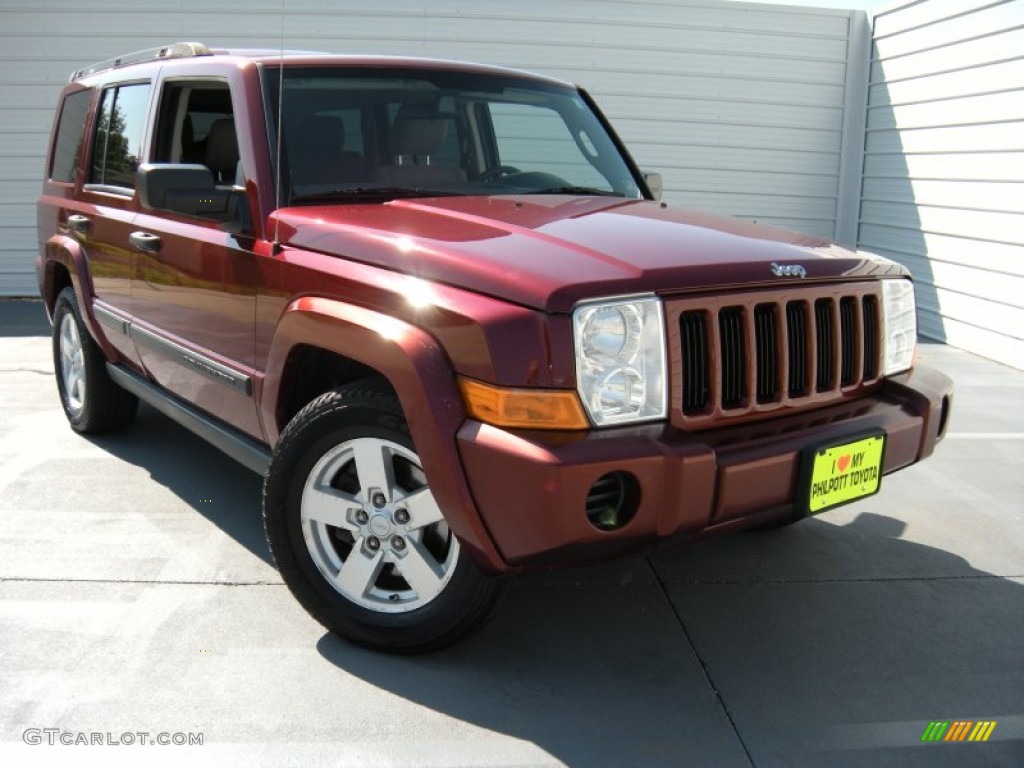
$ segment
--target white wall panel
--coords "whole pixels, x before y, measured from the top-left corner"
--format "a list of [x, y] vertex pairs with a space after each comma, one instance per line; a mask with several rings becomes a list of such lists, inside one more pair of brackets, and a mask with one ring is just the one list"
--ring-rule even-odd
[[[849, 68], [851, 29], [866, 24], [863, 12], [704, 0], [453, 0], [389, 0], [385, 3], [286, 0], [285, 47], [296, 49], [454, 57], [533, 70], [585, 85], [604, 109], [642, 167], [663, 171], [667, 200], [834, 237], [840, 196], [858, 189], [860, 135], [845, 105], [863, 97], [850, 91], [850, 77], [864, 69], [864, 62]], [[279, 47], [281, 43], [281, 0], [177, 0], [169, 4], [128, 0], [0, 0], [0, 187], [6, 191], [0, 202], [0, 294], [25, 293], [34, 249], [33, 219], [22, 222], [38, 192], [52, 112], [60, 89], [73, 69], [117, 55], [178, 40], [198, 40], [217, 47]]]
[[1010, 183], [975, 181], [917, 180], [912, 190], [900, 179], [873, 178], [864, 180], [863, 200], [875, 202], [915, 204], [934, 207], [950, 208], [961, 206], [968, 200], [975, 209], [1024, 213], [1024, 183]]
[[864, 166], [865, 180], [875, 177], [914, 179], [982, 180], [1018, 182], [1024, 179], [1024, 151], [1008, 152], [959, 152], [924, 154], [870, 153], [865, 155]]
[[[866, 149], [876, 153], [884, 153], [922, 155], [928, 153], [957, 152], [958, 154], [980, 152], [1012, 152], [1024, 146], [1024, 120], [962, 126], [897, 130], [874, 130], [869, 132], [866, 139]], [[982, 167], [988, 165], [982, 161]]]
[[972, 67], [965, 70], [946, 71], [933, 75], [917, 77], [902, 81], [885, 81], [872, 84], [870, 90], [869, 106], [888, 103], [907, 104], [917, 102], [955, 98], [979, 93], [979, 84], [988, 84], [988, 88], [995, 92], [1001, 91], [1004, 83], [1024, 83], [1024, 60], [1017, 59]]
[[[957, 264], [964, 264], [965, 254], [969, 254], [969, 261], [982, 261], [991, 271], [1011, 275], [1024, 276], [1024, 263], [1019, 246], [974, 238], [962, 238], [926, 232], [905, 226], [893, 227], [887, 225], [864, 223], [861, 227], [860, 245], [869, 250], [887, 254], [896, 254], [897, 260], [904, 261], [903, 257], [913, 258], [918, 257], [929, 260]], [[995, 280], [989, 283], [993, 290], [998, 290]]]
[[897, 4], [875, 13], [858, 244], [902, 261], [915, 275], [922, 333], [1024, 369], [1024, 0], [918, 0]]
[[[998, 61], [1018, 59], [1024, 47], [1024, 28], [1008, 28], [989, 35], [955, 44], [933, 48], [925, 48], [915, 52], [885, 60], [883, 73], [883, 60], [875, 58], [871, 71], [871, 83], [890, 82], [985, 66]], [[941, 4], [942, 0], [924, 0]], [[1020, 0], [1008, 0], [1015, 3]]]

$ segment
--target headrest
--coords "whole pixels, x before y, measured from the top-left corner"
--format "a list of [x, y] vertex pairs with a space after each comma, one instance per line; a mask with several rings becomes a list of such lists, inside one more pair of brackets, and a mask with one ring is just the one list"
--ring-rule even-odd
[[218, 173], [229, 173], [233, 179], [239, 159], [239, 153], [233, 118], [223, 118], [212, 123], [207, 139], [205, 154], [205, 164], [214, 171]]
[[404, 155], [427, 156], [436, 154], [444, 145], [451, 118], [422, 108], [404, 105], [396, 116], [392, 130], [392, 151], [394, 155]]

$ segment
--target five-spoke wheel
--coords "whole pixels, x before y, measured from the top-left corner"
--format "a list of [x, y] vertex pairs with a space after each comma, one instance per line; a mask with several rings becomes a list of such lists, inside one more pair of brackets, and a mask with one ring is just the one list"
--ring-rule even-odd
[[288, 424], [276, 446], [264, 487], [264, 519], [269, 545], [286, 584], [305, 608], [327, 628], [365, 646], [399, 652], [422, 652], [450, 644], [478, 627], [489, 613], [498, 593], [498, 583], [480, 572], [468, 558], [434, 498], [399, 405], [389, 387], [379, 382], [364, 382], [324, 394], [303, 408]]
[[460, 546], [448, 528], [418, 464], [416, 454], [398, 443], [366, 436], [332, 447], [318, 460], [307, 477], [301, 499], [301, 517], [304, 540], [315, 566], [343, 597], [367, 609], [386, 612], [404, 612], [423, 607], [440, 594], [452, 576]]

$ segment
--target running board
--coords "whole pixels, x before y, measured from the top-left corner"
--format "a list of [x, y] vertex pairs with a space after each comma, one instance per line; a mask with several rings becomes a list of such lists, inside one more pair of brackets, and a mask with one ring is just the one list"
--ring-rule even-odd
[[269, 448], [244, 434], [225, 425], [206, 414], [171, 395], [135, 373], [108, 362], [107, 371], [114, 382], [152, 407], [194, 433], [252, 471], [262, 476], [267, 474], [271, 456]]

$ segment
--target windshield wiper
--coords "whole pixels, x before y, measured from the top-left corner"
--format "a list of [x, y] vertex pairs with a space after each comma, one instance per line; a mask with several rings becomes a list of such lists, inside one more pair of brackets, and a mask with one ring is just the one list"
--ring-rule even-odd
[[381, 199], [387, 200], [399, 198], [420, 197], [451, 196], [461, 194], [450, 190], [431, 189], [420, 187], [378, 186], [357, 186], [341, 187], [335, 189], [292, 196], [291, 203], [323, 201]]
[[537, 190], [530, 190], [529, 194], [556, 194], [579, 195], [608, 196], [621, 197], [619, 193], [613, 191], [590, 187], [580, 186], [563, 186], [561, 187], [554, 187]]

